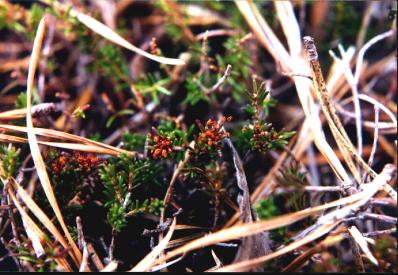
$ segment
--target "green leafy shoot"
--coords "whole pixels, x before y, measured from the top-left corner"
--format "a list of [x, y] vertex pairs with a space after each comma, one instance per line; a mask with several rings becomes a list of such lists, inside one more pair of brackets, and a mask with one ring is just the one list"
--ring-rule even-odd
[[206, 102], [210, 102], [210, 98], [209, 97], [198, 84], [201, 80], [196, 77], [195, 75], [191, 74], [189, 74], [186, 79], [185, 87], [187, 92], [187, 95], [183, 102], [183, 104], [188, 104], [192, 106], [196, 105], [198, 102], [202, 101]]
[[115, 120], [119, 117], [123, 116], [130, 115], [134, 114], [134, 111], [129, 109], [123, 109], [114, 114], [107, 120], [106, 125], [107, 128], [111, 127]]
[[112, 228], [118, 232], [127, 224], [126, 217], [149, 211], [157, 212], [153, 210], [155, 206], [145, 201], [141, 204], [135, 200], [134, 204], [131, 199], [136, 188], [141, 187], [143, 193], [152, 184], [161, 184], [157, 179], [161, 171], [159, 166], [157, 166], [151, 159], [140, 160], [123, 155], [120, 158], [114, 158], [110, 159], [109, 163], [104, 165], [100, 170], [99, 174], [104, 186], [104, 190], [105, 200], [104, 205], [108, 212], [108, 221]]
[[126, 131], [122, 136], [122, 145], [124, 149], [131, 151], [143, 150], [145, 145], [146, 137], [146, 135], [142, 134], [128, 132]]
[[251, 115], [251, 118], [248, 124], [244, 125], [239, 138], [241, 143], [245, 143], [249, 145], [250, 150], [257, 151], [264, 153], [268, 152], [270, 150], [280, 148], [288, 144], [288, 139], [296, 133], [285, 131], [277, 132], [272, 125], [266, 121], [269, 113], [269, 108], [275, 106], [276, 102], [275, 100], [267, 98], [269, 93], [265, 88], [265, 83], [263, 82], [258, 86], [257, 82], [253, 79], [253, 92], [246, 92], [250, 102], [244, 109], [247, 113]]
[[[26, 108], [27, 102], [27, 96], [26, 92], [20, 92], [15, 102], [15, 108], [19, 109]], [[32, 104], [34, 105], [40, 103], [40, 99], [38, 93], [37, 88], [33, 88], [32, 100]]]
[[20, 165], [19, 155], [20, 153], [20, 149], [16, 149], [15, 147], [11, 146], [5, 147], [7, 146], [0, 146], [0, 164], [1, 162], [0, 171], [0, 175], [5, 178], [14, 177], [16, 172], [18, 169]]
[[150, 73], [148, 73], [137, 83], [135, 84], [138, 91], [139, 92], [143, 95], [147, 95], [149, 94], [152, 98], [156, 105], [160, 104], [160, 99], [159, 95], [164, 95], [168, 96], [172, 95], [172, 92], [165, 87], [170, 83], [170, 78], [166, 77], [161, 79], [159, 79], [154, 75]]

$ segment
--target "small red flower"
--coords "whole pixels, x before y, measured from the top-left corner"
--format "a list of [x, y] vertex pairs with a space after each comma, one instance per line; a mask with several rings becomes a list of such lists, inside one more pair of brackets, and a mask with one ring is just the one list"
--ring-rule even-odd
[[202, 132], [199, 136], [198, 141], [199, 145], [203, 145], [207, 144], [208, 146], [213, 147], [219, 148], [220, 147], [220, 143], [222, 139], [227, 138], [229, 137], [229, 133], [224, 131], [222, 131], [222, 127], [225, 122], [225, 121], [229, 121], [233, 118], [229, 117], [227, 118], [223, 117], [218, 121], [211, 119], [209, 119], [206, 123], [205, 127], [204, 127], [197, 121], [198, 124]]
[[153, 142], [151, 153], [153, 158], [156, 159], [162, 158], [166, 158], [173, 152], [172, 145], [173, 147], [172, 141], [171, 139], [165, 136], [157, 134], [153, 135], [149, 133], [148, 135], [148, 139], [149, 139]]

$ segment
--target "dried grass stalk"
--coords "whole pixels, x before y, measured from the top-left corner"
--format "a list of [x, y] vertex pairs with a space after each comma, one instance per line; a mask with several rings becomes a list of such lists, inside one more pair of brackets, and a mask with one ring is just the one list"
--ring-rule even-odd
[[73, 258], [76, 264], [80, 265], [82, 256], [69, 231], [65, 223], [61, 212], [55, 197], [51, 183], [46, 170], [45, 164], [41, 155], [34, 129], [31, 110], [32, 106], [32, 94], [34, 83], [35, 72], [40, 58], [40, 54], [42, 43], [44, 37], [46, 25], [46, 19], [44, 16], [39, 24], [34, 41], [28, 73], [27, 86], [27, 111], [26, 118], [27, 132], [29, 143], [29, 145], [34, 163], [42, 186], [48, 200], [66, 236], [73, 251]]

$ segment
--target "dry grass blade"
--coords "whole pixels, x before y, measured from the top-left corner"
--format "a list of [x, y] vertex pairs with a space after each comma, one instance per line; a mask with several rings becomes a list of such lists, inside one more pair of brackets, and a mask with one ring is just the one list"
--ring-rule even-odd
[[174, 232], [176, 224], [176, 218], [174, 218], [173, 222], [167, 234], [163, 240], [143, 259], [133, 268], [129, 271], [134, 272], [136, 272], [149, 271], [154, 264], [156, 259], [160, 254], [167, 246], [167, 245], [171, 238]]
[[65, 223], [53, 191], [49, 177], [46, 170], [45, 164], [41, 155], [34, 129], [31, 112], [32, 104], [32, 97], [35, 73], [40, 57], [41, 47], [45, 32], [46, 22], [45, 17], [40, 21], [34, 42], [29, 67], [27, 83], [27, 108], [26, 121], [29, 144], [32, 156], [41, 184], [48, 200], [72, 248], [74, 256], [73, 259], [80, 264], [82, 256], [71, 235]]
[[24, 216], [21, 215], [22, 223], [28, 238], [29, 238], [32, 244], [33, 249], [35, 252], [37, 258], [42, 258], [44, 255], [45, 257], [45, 251], [38, 236], [34, 230], [32, 229], [31, 228], [31, 224], [25, 220]]
[[[63, 132], [51, 129], [37, 128], [33, 129], [35, 135], [39, 135], [52, 138], [56, 138], [75, 142], [93, 146], [94, 147], [108, 149], [112, 151], [116, 154], [124, 153], [130, 156], [135, 155], [136, 152], [127, 151], [110, 145], [99, 142], [94, 141], [86, 138]], [[18, 126], [14, 125], [0, 124], [0, 130], [3, 130], [15, 132], [22, 132], [27, 133], [27, 127]]]
[[358, 154], [362, 157], [363, 149], [363, 140], [362, 125], [363, 121], [359, 98], [358, 97], [359, 93], [358, 88], [358, 84], [355, 80], [349, 64], [350, 56], [348, 52], [352, 46], [346, 52], [343, 47], [340, 43], [338, 46], [342, 58], [340, 59], [333, 55], [336, 62], [342, 63], [342, 65], [345, 69], [344, 70], [345, 77], [350, 86], [352, 91], [353, 97], [354, 108], [357, 137], [357, 146]]
[[337, 116], [334, 108], [329, 99], [329, 95], [323, 77], [318, 59], [318, 53], [317, 53], [313, 38], [308, 36], [304, 38], [305, 49], [307, 53], [313, 76], [313, 81], [318, 99], [321, 103], [321, 107], [338, 145], [351, 171], [359, 183], [361, 179], [358, 171], [353, 162], [353, 158], [369, 173], [375, 178], [376, 174], [364, 161], [361, 156], [357, 153], [344, 129], [340, 120]]
[[167, 249], [172, 248], [183, 245], [183, 244], [188, 242], [189, 241], [205, 236], [206, 234], [205, 232], [201, 232], [201, 233], [192, 234], [188, 236], [179, 238], [169, 241], [168, 246], [167, 244]]
[[371, 262], [377, 266], [378, 265], [378, 261], [377, 260], [373, 255], [369, 249], [368, 246], [367, 240], [365, 239], [357, 228], [356, 226], [353, 226], [347, 229], [353, 238], [357, 243], [362, 250]]
[[279, 60], [284, 70], [286, 71], [290, 69], [289, 60], [290, 58], [288, 53], [279, 40], [265, 21], [256, 7], [252, 1], [243, 1], [235, 0], [235, 3], [239, 9], [242, 15], [252, 29], [254, 34], [259, 40], [262, 45], [268, 50], [275, 60]]
[[[327, 142], [322, 129], [320, 120], [318, 115], [318, 111], [311, 96], [309, 81], [300, 77], [293, 77], [298, 95], [304, 112], [309, 123], [310, 129], [312, 133], [312, 137], [317, 147], [329, 162], [333, 170], [342, 181], [346, 181], [350, 179], [344, 168], [331, 147]], [[274, 44], [278, 45], [278, 52], [279, 56], [278, 60], [283, 57], [286, 68], [283, 70], [294, 71], [294, 68], [308, 68], [301, 54], [301, 37], [297, 21], [292, 11], [291, 2], [276, 2], [277, 12], [278, 17], [283, 27], [284, 32], [289, 44], [290, 52], [290, 56], [285, 56], [284, 52], [287, 51], [282, 47], [280, 42]], [[277, 39], [275, 35], [272, 31], [266, 24], [263, 18], [259, 15], [262, 18], [257, 21], [262, 23], [258, 26], [262, 29], [262, 35], [258, 39], [264, 39], [263, 36], [273, 40]], [[259, 14], [257, 9], [253, 4], [249, 7], [254, 13]], [[308, 71], [308, 69], [304, 69], [304, 71]], [[245, 19], [249, 22], [248, 18]]]
[[339, 234], [341, 235], [329, 236], [325, 239], [306, 251], [295, 259], [286, 267], [281, 271], [284, 272], [292, 272], [297, 270], [302, 265], [313, 255], [316, 253], [318, 253], [323, 250], [330, 246], [334, 245], [338, 243], [344, 239], [344, 234]]
[[[104, 148], [88, 145], [72, 143], [56, 142], [52, 142], [38, 141], [38, 144], [43, 145], [60, 148], [72, 150], [76, 150], [85, 152], [101, 154], [116, 156], [120, 155], [120, 153]], [[9, 143], [28, 143], [28, 139], [23, 138], [15, 136], [3, 134], [0, 134], [0, 141], [1, 141]]]
[[217, 255], [215, 254], [214, 250], [211, 250], [212, 255], [214, 260], [216, 264], [216, 268], [222, 267], [223, 265], [221, 261]]
[[[177, 167], [173, 173], [172, 177], [163, 200], [164, 207], [161, 211], [160, 219], [160, 223], [162, 223], [165, 221], [165, 217], [166, 209], [172, 197], [175, 182], [176, 182], [180, 173], [189, 160], [189, 151], [185, 152], [185, 157], [183, 161], [180, 161]], [[163, 239], [163, 233], [159, 233], [159, 241], [160, 243]], [[190, 143], [190, 147], [194, 147], [195, 146], [195, 142], [193, 141]], [[160, 250], [161, 256], [163, 253], [163, 249], [161, 252]]]
[[397, 126], [397, 122], [396, 115], [389, 110], [388, 108], [378, 101], [372, 97], [368, 95], [364, 94], [360, 94], [359, 97], [359, 99], [366, 101], [370, 103], [376, 107], [380, 108], [382, 111], [386, 113], [391, 120], [396, 130]]
[[0, 120], [9, 120], [20, 119], [25, 118], [26, 114], [26, 109], [17, 109], [15, 110], [5, 111], [0, 113]]
[[355, 194], [361, 194], [360, 197], [361, 197], [358, 201], [354, 202], [347, 203], [347, 206], [336, 210], [320, 217], [318, 222], [322, 224], [325, 223], [329, 223], [337, 219], [341, 219], [346, 217], [351, 213], [353, 213], [368, 202], [376, 193], [383, 189], [385, 185], [392, 181], [395, 176], [396, 172], [395, 166], [391, 164], [386, 164], [381, 173], [376, 176], [372, 182], [363, 186], [364, 191]]
[[105, 268], [100, 271], [103, 272], [112, 272], [116, 271], [117, 267], [118, 267], [118, 263], [115, 261], [111, 261], [108, 265], [104, 267]]
[[374, 37], [365, 44], [360, 50], [358, 54], [358, 58], [357, 60], [354, 78], [356, 84], [359, 83], [360, 75], [361, 75], [362, 67], [364, 56], [367, 50], [376, 43], [394, 34], [394, 30], [390, 30], [386, 32], [378, 35]]
[[299, 247], [317, 239], [321, 237], [329, 232], [339, 224], [339, 221], [335, 221], [334, 223], [330, 224], [326, 224], [320, 227], [304, 238], [300, 240], [294, 242], [275, 252], [262, 257], [260, 257], [239, 263], [226, 266], [217, 270], [217, 272], [242, 272], [247, 271], [264, 263], [264, 262], [272, 259], [287, 253]]
[[16, 191], [19, 196], [28, 208], [37, 218], [47, 229], [62, 246], [66, 249], [70, 248], [69, 247], [67, 242], [50, 219], [47, 216], [34, 201], [26, 192], [16, 181], [12, 179], [11, 183], [13, 187]]
[[[284, 226], [289, 225], [312, 215], [317, 214], [321, 211], [335, 206], [344, 205], [356, 202], [362, 202], [377, 191], [381, 181], [386, 180], [385, 176], [379, 178], [377, 186], [344, 198], [322, 205], [302, 210], [291, 214], [287, 214], [264, 221], [257, 222], [249, 224], [238, 225], [224, 229], [195, 240], [183, 246], [169, 252], [163, 257], [158, 260], [159, 262], [166, 261], [179, 255], [184, 254], [190, 251], [218, 243], [233, 240], [240, 239], [244, 237], [254, 235], [261, 232], [275, 229]], [[325, 219], [321, 224], [330, 222], [329, 219]], [[353, 208], [349, 205], [348, 205], [350, 212]]]
[[[35, 236], [35, 238], [39, 239], [40, 243], [40, 245], [44, 244], [51, 249], [52, 249], [52, 244], [47, 241], [44, 233], [29, 216], [21, 205], [18, 201], [13, 191], [9, 190], [10, 197], [12, 198], [13, 202], [17, 208], [23, 220], [29, 227], [32, 232]], [[71, 272], [72, 270], [69, 264], [64, 258], [56, 257], [55, 262], [65, 271]]]
[[395, 249], [397, 194], [396, 172], [397, 148], [396, 57], [396, 3], [355, 4], [326, 2], [238, 0], [209, 4], [164, 0], [146, 2], [129, 0], [113, 1], [40, 0], [32, 4], [0, 0], [0, 74], [0, 213], [0, 265], [11, 263], [10, 270], [29, 271], [176, 272], [209, 272], [316, 271], [398, 271]]
[[164, 57], [153, 55], [142, 50], [136, 47], [123, 38], [111, 29], [105, 25], [91, 17], [84, 14], [76, 11], [72, 9], [71, 14], [77, 17], [78, 20], [92, 30], [96, 32], [105, 38], [111, 41], [116, 44], [132, 51], [154, 61], [164, 64], [173, 65], [184, 65], [184, 61], [179, 59], [166, 58]]
[[[0, 120], [11, 120], [22, 119], [26, 117], [26, 108], [21, 108], [23, 109], [18, 109], [2, 112], [0, 114]], [[45, 115], [55, 110], [56, 110], [56, 105], [53, 103], [42, 103], [31, 107], [33, 108], [31, 110], [33, 116], [38, 115]]]
[[243, 222], [248, 223], [253, 222], [252, 209], [250, 199], [250, 194], [248, 185], [245, 173], [242, 162], [237, 151], [229, 138], [227, 137], [226, 142], [232, 152], [232, 156], [234, 165], [236, 172], [236, 176], [237, 184], [242, 194], [238, 194], [238, 201], [240, 212], [240, 217]]
[[9, 194], [14, 204], [18, 210], [20, 214], [28, 237], [31, 239], [33, 248], [35, 252], [37, 257], [39, 258], [45, 255], [45, 252], [42, 244], [46, 243], [45, 242], [45, 235], [30, 217], [22, 207], [18, 201], [13, 191], [9, 190]]
[[[293, 31], [299, 32], [299, 28], [294, 28], [293, 22], [297, 23], [293, 13], [289, 12], [292, 7], [278, 7], [281, 5], [291, 5], [291, 2], [276, 2], [279, 11], [285, 11], [278, 13], [279, 18], [283, 18], [287, 16], [294, 16], [288, 20], [281, 20], [281, 22], [290, 46], [294, 60], [291, 59], [283, 46], [261, 16], [256, 20], [254, 14], [258, 14], [257, 8], [251, 3], [240, 1], [234, 1], [238, 7], [256, 36], [265, 48], [269, 50], [276, 60], [284, 59], [289, 71], [294, 67], [306, 68], [306, 64], [300, 55], [301, 49], [300, 33], [290, 36], [290, 30], [291, 24], [293, 24]], [[324, 135], [321, 127], [321, 123], [317, 114], [316, 108], [311, 96], [309, 82], [299, 77], [295, 77], [294, 79], [302, 106], [307, 119], [305, 123], [309, 125], [310, 129], [313, 134], [312, 136], [318, 148], [327, 160], [338, 177], [343, 181], [349, 181], [350, 178], [333, 150], [327, 142]], [[260, 197], [266, 187], [272, 188], [272, 184], [269, 183], [272, 179], [275, 173], [283, 163], [283, 157], [281, 157], [251, 196], [254, 203]], [[235, 222], [239, 215], [237, 212], [225, 226], [227, 227]], [[286, 152], [282, 156], [287, 157]], [[296, 66], [291, 65], [294, 61]], [[284, 24], [290, 24], [286, 27]]]
[[[251, 195], [250, 200], [251, 198], [251, 202], [256, 203], [259, 199], [263, 197], [262, 195], [267, 192], [268, 194], [271, 193], [273, 187], [277, 185], [274, 179], [277, 173], [282, 166], [286, 159], [289, 153], [285, 152], [278, 158], [278, 161], [276, 162], [268, 173], [262, 180]], [[237, 212], [224, 226], [223, 228], [227, 228], [234, 224], [238, 219], [241, 213]]]
[[300, 28], [295, 16], [292, 4], [290, 2], [274, 1], [274, 3], [278, 17], [281, 22], [281, 25], [285, 34], [290, 33], [286, 37], [288, 43], [291, 56], [299, 55], [301, 50], [301, 41]]

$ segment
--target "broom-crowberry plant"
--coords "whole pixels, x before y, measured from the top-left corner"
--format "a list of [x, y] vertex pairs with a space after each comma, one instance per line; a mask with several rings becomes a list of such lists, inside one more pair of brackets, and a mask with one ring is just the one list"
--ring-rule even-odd
[[119, 158], [111, 158], [100, 170], [99, 174], [104, 186], [104, 190], [105, 200], [104, 205], [108, 212], [108, 221], [112, 228], [118, 232], [127, 224], [126, 217], [146, 212], [151, 213], [159, 213], [161, 205], [158, 200], [154, 199], [150, 200], [146, 199], [141, 203], [131, 200], [135, 197], [135, 193], [138, 188], [144, 193], [152, 184], [159, 185], [158, 176], [161, 170], [151, 159], [139, 160], [133, 157], [129, 157], [123, 154]]
[[276, 102], [275, 100], [267, 98], [269, 94], [265, 87], [265, 82], [262, 82], [258, 87], [256, 80], [253, 78], [253, 88], [252, 92], [246, 92], [251, 102], [243, 109], [252, 116], [248, 124], [244, 125], [241, 137], [249, 146], [249, 150], [265, 153], [273, 149], [282, 148], [288, 143], [288, 139], [295, 134], [294, 130], [290, 132], [284, 131], [277, 132], [272, 125], [266, 121], [270, 107], [275, 106]]

